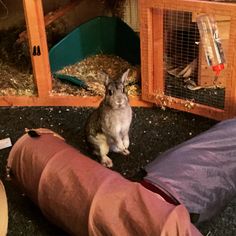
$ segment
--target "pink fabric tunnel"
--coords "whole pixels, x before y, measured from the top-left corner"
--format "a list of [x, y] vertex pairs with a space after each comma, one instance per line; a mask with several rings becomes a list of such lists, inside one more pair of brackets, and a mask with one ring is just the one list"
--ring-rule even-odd
[[176, 206], [168, 203], [159, 195], [150, 191], [138, 183], [130, 181], [124, 178], [118, 173], [104, 167], [100, 164], [90, 159], [68, 144], [52, 132], [38, 129], [39, 137], [30, 137], [28, 133], [24, 135], [16, 142], [11, 151], [8, 160], [8, 164], [12, 173], [12, 177], [21, 187], [25, 192], [39, 207], [45, 216], [52, 222], [62, 228], [69, 233], [73, 235], [98, 235], [127, 236], [140, 235], [182, 236], [201, 235], [199, 231], [190, 222], [189, 214], [183, 205]]

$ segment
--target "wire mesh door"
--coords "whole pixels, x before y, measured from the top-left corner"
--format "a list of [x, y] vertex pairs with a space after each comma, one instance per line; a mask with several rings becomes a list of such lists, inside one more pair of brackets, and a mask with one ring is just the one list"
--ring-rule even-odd
[[[190, 112], [219, 120], [234, 116], [236, 103], [235, 94], [236, 89], [234, 80], [235, 74], [235, 55], [234, 50], [228, 50], [236, 47], [235, 40], [235, 24], [236, 6], [231, 4], [197, 1], [186, 1], [178, 0], [174, 2], [168, 0], [164, 1], [155, 0], [146, 2], [141, 0], [140, 3], [141, 28], [142, 74], [142, 94], [144, 99], [155, 103], [163, 107], [170, 107]], [[199, 28], [197, 21], [202, 14], [204, 14], [214, 20], [214, 27], [217, 27], [217, 38], [225, 56], [223, 67], [219, 67], [221, 71], [216, 71], [214, 66], [208, 65], [206, 50], [203, 46], [203, 42], [204, 38], [200, 37]]]

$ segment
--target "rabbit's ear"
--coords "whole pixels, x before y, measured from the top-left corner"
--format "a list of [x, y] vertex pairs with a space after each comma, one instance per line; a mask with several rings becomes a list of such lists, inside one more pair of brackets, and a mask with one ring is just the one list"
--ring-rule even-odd
[[98, 75], [101, 81], [103, 81], [103, 82], [106, 87], [109, 83], [110, 82], [109, 77], [105, 72], [100, 72]]
[[129, 69], [125, 72], [124, 72], [121, 78], [121, 83], [122, 81], [123, 85], [126, 80], [128, 76], [130, 69]]
[[105, 77], [105, 81], [104, 82], [105, 86], [107, 86], [109, 84], [110, 80], [109, 76], [107, 74]]

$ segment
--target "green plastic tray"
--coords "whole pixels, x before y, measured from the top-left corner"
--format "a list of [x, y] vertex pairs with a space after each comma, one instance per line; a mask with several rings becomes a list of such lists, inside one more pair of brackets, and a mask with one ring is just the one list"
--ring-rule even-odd
[[140, 40], [138, 35], [125, 23], [120, 19], [115, 17], [111, 17], [101, 16], [102, 17], [97, 17], [81, 25], [70, 33], [65, 37], [58, 43], [50, 49], [49, 53], [49, 57], [52, 74], [66, 66], [73, 64], [82, 60], [89, 56], [103, 53], [104, 54], [111, 54], [116, 55], [124, 59], [130, 63], [134, 65], [140, 64]]

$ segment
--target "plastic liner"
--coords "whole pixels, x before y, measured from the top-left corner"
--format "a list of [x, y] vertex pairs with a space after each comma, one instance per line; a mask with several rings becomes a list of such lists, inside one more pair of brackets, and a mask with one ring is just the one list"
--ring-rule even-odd
[[71, 65], [84, 59], [91, 55], [102, 54], [111, 54], [116, 55], [126, 60], [130, 63], [134, 65], [140, 64], [140, 40], [138, 35], [124, 22], [120, 18], [114, 17], [101, 16], [90, 20], [82, 24], [70, 33], [54, 46], [50, 49], [49, 56], [51, 69], [53, 73], [61, 69], [66, 66]]

